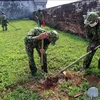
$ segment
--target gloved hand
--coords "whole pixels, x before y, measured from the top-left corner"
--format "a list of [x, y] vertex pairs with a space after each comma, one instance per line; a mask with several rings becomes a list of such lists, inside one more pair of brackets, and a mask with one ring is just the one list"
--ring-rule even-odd
[[95, 47], [93, 45], [90, 49], [93, 51], [94, 51]]
[[93, 51], [91, 52], [95, 51], [96, 44], [95, 46], [95, 44], [91, 44], [90, 49], [91, 50]]

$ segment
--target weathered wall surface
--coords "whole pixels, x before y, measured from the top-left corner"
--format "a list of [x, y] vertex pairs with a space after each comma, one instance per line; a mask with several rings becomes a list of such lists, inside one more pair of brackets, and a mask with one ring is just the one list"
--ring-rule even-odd
[[6, 14], [8, 19], [13, 19], [28, 18], [32, 18], [32, 14], [34, 10], [35, 11], [40, 8], [42, 9], [46, 7], [45, 6], [47, 2], [47, 0], [42, 1], [44, 0], [7, 0], [9, 1], [5, 0], [6, 1], [0, 1], [0, 16], [3, 10]]
[[76, 2], [70, 4], [60, 5], [62, 6], [57, 6], [52, 8], [46, 9], [43, 11], [45, 14], [45, 21], [47, 25], [53, 28], [61, 30], [67, 32], [65, 31], [69, 31], [76, 34], [80, 35], [84, 37], [85, 35], [84, 21], [84, 17], [85, 17], [88, 11], [100, 11], [100, 6], [99, 6], [100, 4], [98, 0], [97, 1], [95, 0], [84, 0]]
[[27, 17], [31, 17], [32, 14], [31, 14], [34, 10], [34, 6], [32, 5], [34, 5], [33, 1], [19, 1], [21, 2], [17, 1], [0, 1], [0, 7], [1, 13], [3, 10], [6, 14], [8, 19], [17, 19], [21, 18], [25, 17], [23, 18]]

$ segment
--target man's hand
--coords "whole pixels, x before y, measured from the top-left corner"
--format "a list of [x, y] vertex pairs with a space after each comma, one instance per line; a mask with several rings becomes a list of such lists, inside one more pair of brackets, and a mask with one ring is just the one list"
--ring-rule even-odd
[[45, 50], [44, 49], [40, 49], [40, 53], [43, 54], [45, 54]]
[[41, 40], [47, 37], [47, 36], [46, 32], [44, 32], [42, 33], [38, 36], [39, 41], [40, 40]]

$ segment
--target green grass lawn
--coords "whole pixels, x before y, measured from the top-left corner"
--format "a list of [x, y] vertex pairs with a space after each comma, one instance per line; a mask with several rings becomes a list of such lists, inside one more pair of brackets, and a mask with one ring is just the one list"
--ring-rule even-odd
[[[42, 100], [39, 98], [41, 98], [39, 94], [36, 94], [36, 93], [33, 89], [30, 93], [29, 89], [21, 87], [20, 84], [26, 83], [32, 79], [29, 68], [28, 63], [28, 58], [26, 52], [25, 53], [24, 39], [26, 35], [29, 30], [35, 27], [37, 27], [37, 23], [31, 20], [25, 19], [21, 20], [15, 20], [8, 22], [15, 27], [13, 27], [8, 24], [8, 31], [2, 31], [2, 29], [0, 26], [0, 95], [1, 99], [0, 100]], [[56, 73], [61, 70], [74, 61], [78, 59], [78, 58], [86, 53], [86, 48], [88, 45], [88, 43], [83, 39], [77, 36], [73, 35], [69, 33], [62, 32], [57, 30], [57, 31], [59, 34], [59, 40], [57, 41], [55, 46], [50, 45], [47, 51], [48, 59], [48, 67], [49, 73], [55, 74]], [[99, 48], [94, 56], [94, 57], [89, 70], [87, 70], [85, 74], [92, 74], [100, 77], [100, 72], [97, 67], [97, 64], [100, 53], [100, 49]], [[82, 65], [83, 61], [83, 59], [77, 63], [75, 64], [70, 68], [67, 70], [78, 71]], [[35, 59], [38, 70], [37, 74], [38, 76], [41, 75], [40, 72], [40, 63], [38, 55], [36, 51], [35, 52]], [[15, 91], [11, 92], [10, 87], [16, 86], [17, 84], [18, 88]], [[52, 28], [44, 26], [43, 28], [49, 31]], [[47, 93], [49, 94], [45, 93], [45, 96], [47, 96], [50, 94], [54, 95], [53, 94], [52, 92]], [[20, 28], [20, 30], [16, 30], [16, 28]], [[7, 95], [6, 91], [8, 91], [8, 94], [10, 95]], [[68, 100], [66, 99], [60, 99], [63, 100]], [[44, 100], [48, 100], [50, 99], [46, 99]]]

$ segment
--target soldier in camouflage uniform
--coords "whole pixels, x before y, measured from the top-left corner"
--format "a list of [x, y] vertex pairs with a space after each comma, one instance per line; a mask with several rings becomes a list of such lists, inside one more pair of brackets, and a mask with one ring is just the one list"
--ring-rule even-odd
[[2, 24], [3, 32], [4, 30], [7, 31], [7, 24], [8, 22], [6, 16], [4, 12], [2, 12], [1, 22]]
[[[88, 51], [92, 50], [92, 53], [91, 53], [85, 57], [83, 64], [84, 69], [85, 68], [88, 68], [89, 67], [93, 57], [96, 51], [97, 50], [94, 50], [95, 47], [99, 45], [100, 45], [100, 20], [98, 14], [95, 12], [92, 12], [88, 13], [86, 18], [84, 22], [84, 23], [86, 26], [86, 35], [89, 42], [89, 44], [87, 48], [87, 52], [90, 52]], [[98, 68], [100, 68], [100, 59], [99, 57], [98, 64]]]
[[[26, 37], [25, 38], [25, 45], [26, 51], [28, 55], [29, 59], [29, 65], [31, 72], [33, 76], [36, 74], [37, 70], [34, 59], [34, 49], [35, 47], [40, 57], [42, 53], [43, 55], [43, 66], [41, 66], [42, 71], [47, 73], [48, 72], [47, 67], [47, 55], [45, 51], [47, 50], [49, 44], [51, 43], [53, 46], [55, 43], [57, 39], [58, 41], [59, 36], [58, 38], [58, 33], [56, 31], [52, 30], [48, 32], [41, 28], [37, 27], [29, 31]], [[42, 50], [41, 47], [42, 49], [41, 45], [41, 41], [44, 40], [44, 47]]]
[[38, 27], [41, 27], [42, 23], [42, 20], [44, 20], [44, 16], [41, 10], [39, 9], [35, 14], [36, 20], [37, 18]]

